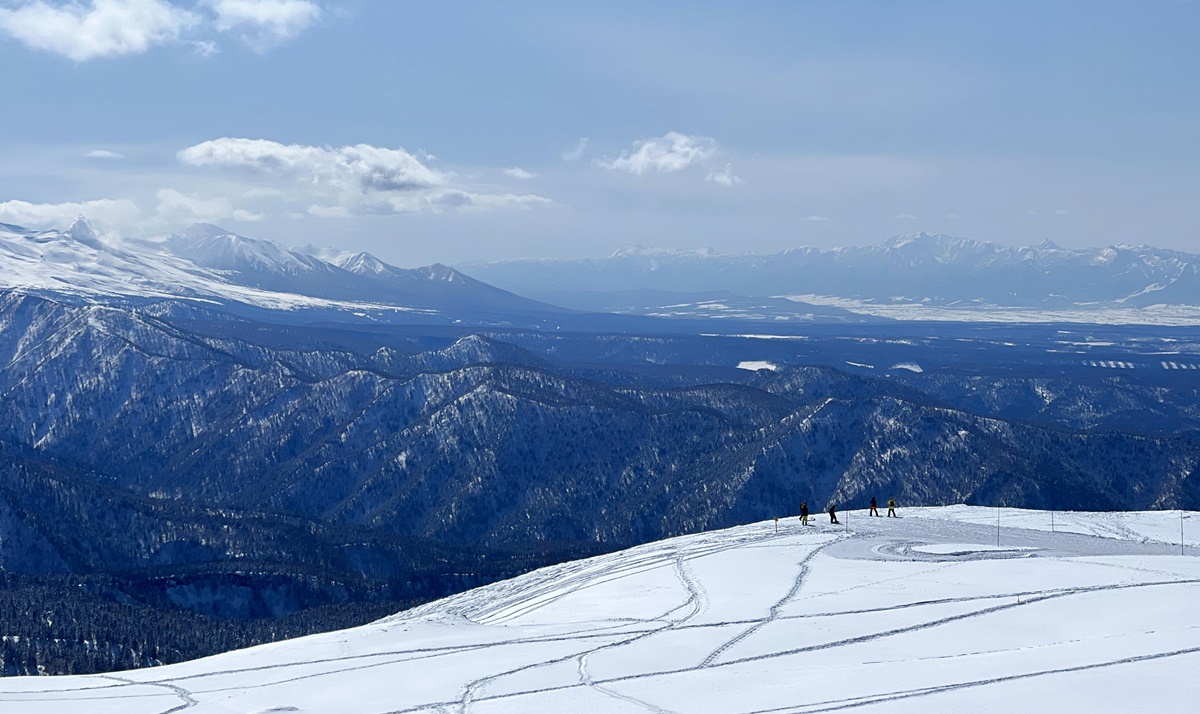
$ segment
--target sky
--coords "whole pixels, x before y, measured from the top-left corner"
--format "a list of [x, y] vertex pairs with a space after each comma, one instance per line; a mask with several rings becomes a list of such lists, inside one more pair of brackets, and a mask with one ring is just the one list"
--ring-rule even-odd
[[109, 234], [157, 236], [197, 222], [212, 222], [248, 236], [373, 253], [400, 266], [526, 257], [601, 257], [627, 244], [761, 254], [799, 246], [870, 245], [902, 233], [930, 231], [1019, 246], [1051, 240], [1067, 248], [1136, 243], [1190, 251], [1200, 250], [1200, 42], [1200, 3], [1181, 0], [977, 3], [952, 1], [604, 2], [296, 0], [0, 0], [0, 221], [39, 229], [65, 226], [81, 212]]

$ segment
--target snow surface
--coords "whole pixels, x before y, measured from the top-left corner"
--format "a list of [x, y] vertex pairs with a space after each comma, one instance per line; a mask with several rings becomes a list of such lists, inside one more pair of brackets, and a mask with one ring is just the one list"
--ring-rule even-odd
[[433, 314], [432, 310], [393, 304], [327, 299], [291, 292], [280, 292], [237, 283], [238, 270], [261, 270], [291, 277], [313, 271], [316, 263], [273, 242], [237, 236], [212, 225], [197, 224], [182, 234], [144, 241], [122, 241], [116, 238], [100, 238], [84, 218], [77, 219], [67, 231], [30, 231], [0, 224], [0, 287], [84, 297], [186, 298], [211, 302], [230, 300], [263, 308], [282, 310], [326, 308], [394, 313]]
[[763, 370], [778, 371], [778, 365], [768, 361], [742, 361], [736, 366], [739, 369], [754, 371]]
[[947, 306], [930, 305], [919, 301], [885, 303], [815, 294], [783, 295], [777, 297], [820, 306], [836, 307], [863, 315], [906, 321], [986, 322], [991, 323], [1030, 323], [1065, 322], [1085, 324], [1120, 325], [1140, 324], [1166, 326], [1191, 326], [1200, 322], [1200, 306], [1179, 304], [1158, 304], [1145, 307], [1110, 307], [1078, 304], [1072, 307], [1014, 307], [991, 305]]
[[727, 712], [743, 714], [833, 712], [1183, 711], [1200, 698], [1200, 556], [1200, 513], [1185, 514], [1188, 554], [1179, 554], [1180, 512], [1056, 513], [958, 506], [899, 510], [901, 518], [872, 518], [863, 511], [843, 512], [841, 527], [816, 517], [807, 529], [792, 518], [691, 535], [545, 569], [448, 598], [363, 627], [252, 648], [178, 665], [109, 675], [0, 679], [0, 711], [55, 714], [80, 711], [161, 714], [168, 712]]

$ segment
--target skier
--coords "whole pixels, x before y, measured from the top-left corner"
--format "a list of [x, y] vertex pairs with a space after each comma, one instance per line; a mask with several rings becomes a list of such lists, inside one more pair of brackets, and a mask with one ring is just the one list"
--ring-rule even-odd
[[888, 517], [897, 517], [895, 511], [895, 502], [893, 498], [889, 498], [888, 503]]
[[835, 505], [830, 505], [828, 512], [830, 517], [831, 524], [840, 524], [836, 516]]
[[870, 500], [870, 515], [878, 517], [877, 504], [876, 498], [873, 495]]
[[808, 522], [809, 511], [806, 500], [800, 504], [800, 517], [802, 525], [805, 526], [809, 525]]

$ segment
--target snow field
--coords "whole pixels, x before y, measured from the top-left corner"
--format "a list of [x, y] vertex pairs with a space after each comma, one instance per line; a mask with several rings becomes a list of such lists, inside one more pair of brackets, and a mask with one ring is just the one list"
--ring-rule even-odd
[[1177, 705], [1200, 698], [1200, 615], [1200, 561], [1194, 534], [1187, 556], [1177, 548], [1179, 512], [1111, 514], [1054, 513], [1030, 511], [1000, 509], [1000, 546], [995, 546], [997, 509], [960, 507], [901, 509], [901, 519], [872, 518], [857, 510], [841, 514], [847, 526], [800, 526], [795, 518], [755, 524], [679, 538], [540, 570], [439, 601], [363, 627], [267, 645], [174, 666], [104, 676], [0, 679], [0, 711], [7, 712], [223, 712], [509, 713], [514, 712], [726, 712], [732, 713], [1006, 711], [1180, 710]]

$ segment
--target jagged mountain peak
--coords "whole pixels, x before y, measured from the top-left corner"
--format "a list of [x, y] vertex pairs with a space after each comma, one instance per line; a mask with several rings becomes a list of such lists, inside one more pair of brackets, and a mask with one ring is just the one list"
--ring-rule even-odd
[[994, 245], [990, 243], [978, 241], [973, 239], [938, 233], [923, 232], [896, 235], [880, 244], [881, 248], [893, 250], [919, 248], [931, 249], [968, 248], [976, 249]]
[[416, 269], [416, 272], [430, 280], [448, 282], [464, 282], [468, 281], [475, 282], [462, 273], [450, 267], [440, 263], [433, 264]]
[[321, 261], [300, 253], [291, 251], [275, 241], [246, 237], [212, 224], [198, 223], [190, 226], [179, 233], [167, 237], [163, 243], [166, 250], [174, 256], [184, 258], [200, 266], [221, 270], [234, 270], [242, 272], [262, 272], [288, 274], [303, 274], [319, 269]]

